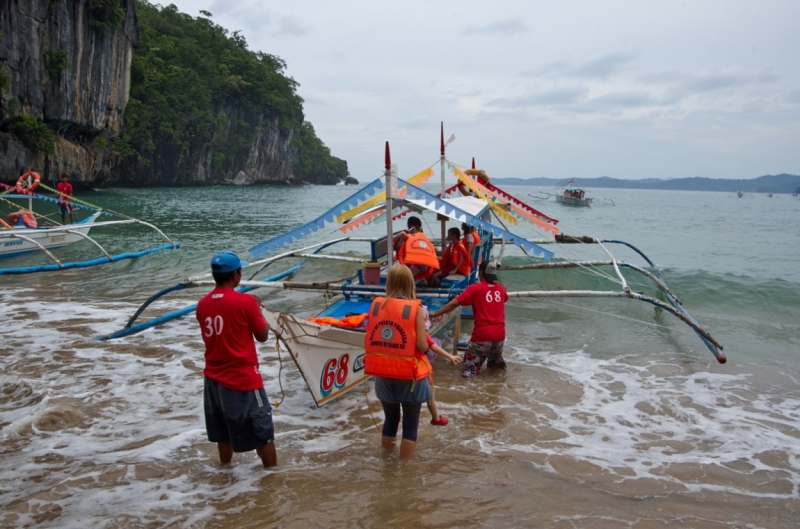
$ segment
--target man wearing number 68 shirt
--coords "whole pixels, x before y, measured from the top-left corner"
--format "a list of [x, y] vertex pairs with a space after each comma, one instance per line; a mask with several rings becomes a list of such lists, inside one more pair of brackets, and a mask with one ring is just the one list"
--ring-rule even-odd
[[488, 368], [497, 367], [505, 372], [506, 364], [502, 356], [505, 337], [505, 316], [504, 307], [509, 298], [505, 289], [497, 280], [497, 264], [493, 261], [483, 261], [479, 267], [480, 282], [469, 286], [458, 296], [449, 301], [446, 305], [430, 314], [431, 318], [451, 311], [460, 305], [472, 305], [474, 319], [474, 328], [467, 348], [462, 366], [462, 377], [478, 376], [485, 361]]
[[212, 257], [211, 266], [216, 288], [198, 302], [196, 313], [205, 347], [205, 367], [204, 410], [208, 440], [217, 444], [221, 464], [230, 464], [234, 452], [256, 451], [265, 467], [277, 465], [271, 407], [263, 387], [263, 380], [258, 370], [258, 360], [255, 340], [266, 342], [270, 328], [262, 315], [259, 298], [235, 291], [242, 278], [242, 267], [249, 263], [240, 260], [234, 252], [224, 251]]

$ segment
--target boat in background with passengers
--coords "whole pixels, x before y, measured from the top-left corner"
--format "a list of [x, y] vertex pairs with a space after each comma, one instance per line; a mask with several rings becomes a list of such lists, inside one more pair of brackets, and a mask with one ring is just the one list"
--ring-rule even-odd
[[570, 206], [587, 207], [591, 205], [593, 198], [586, 196], [586, 190], [575, 183], [574, 179], [570, 179], [566, 183], [562, 192], [555, 195], [556, 202]]

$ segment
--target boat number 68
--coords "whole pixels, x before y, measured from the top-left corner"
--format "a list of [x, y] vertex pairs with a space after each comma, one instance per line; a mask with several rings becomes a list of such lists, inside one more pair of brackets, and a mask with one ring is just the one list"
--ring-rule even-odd
[[338, 359], [334, 358], [330, 358], [323, 369], [320, 386], [322, 396], [327, 396], [332, 392], [333, 388], [340, 389], [345, 385], [348, 376], [349, 354], [344, 353]]
[[218, 315], [213, 318], [209, 317], [205, 317], [204, 334], [207, 338], [215, 335], [219, 336], [222, 332], [223, 328], [223, 321], [222, 316]]

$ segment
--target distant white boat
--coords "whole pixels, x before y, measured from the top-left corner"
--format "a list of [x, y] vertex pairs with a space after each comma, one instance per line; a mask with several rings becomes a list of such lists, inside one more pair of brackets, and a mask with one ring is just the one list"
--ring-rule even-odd
[[593, 198], [586, 196], [585, 189], [580, 187], [575, 183], [574, 179], [570, 179], [565, 185], [562, 193], [555, 195], [555, 199], [559, 203], [571, 206], [579, 206], [583, 207], [590, 206]]

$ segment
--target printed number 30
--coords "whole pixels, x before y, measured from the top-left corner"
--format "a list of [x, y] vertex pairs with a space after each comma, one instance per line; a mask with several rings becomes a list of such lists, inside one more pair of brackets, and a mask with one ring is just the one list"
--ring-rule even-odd
[[323, 369], [322, 377], [320, 383], [321, 394], [325, 396], [329, 395], [334, 387], [341, 389], [345, 384], [349, 373], [348, 369], [349, 361], [349, 354], [343, 354], [338, 359], [332, 358], [328, 361]]
[[499, 302], [503, 299], [502, 298], [500, 291], [494, 291], [494, 293], [490, 292], [487, 292], [485, 298], [487, 302]]
[[223, 328], [223, 321], [222, 316], [218, 315], [213, 318], [209, 317], [205, 318], [205, 323], [204, 336], [209, 337], [215, 335], [219, 336], [222, 332]]

